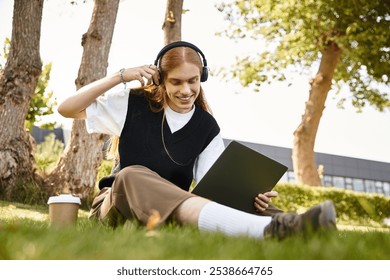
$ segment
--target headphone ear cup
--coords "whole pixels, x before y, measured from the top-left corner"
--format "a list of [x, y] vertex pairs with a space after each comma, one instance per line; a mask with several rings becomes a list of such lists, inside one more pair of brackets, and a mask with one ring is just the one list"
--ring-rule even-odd
[[207, 81], [208, 77], [208, 69], [207, 67], [203, 67], [202, 69], [201, 78], [201, 82], [203, 82]]

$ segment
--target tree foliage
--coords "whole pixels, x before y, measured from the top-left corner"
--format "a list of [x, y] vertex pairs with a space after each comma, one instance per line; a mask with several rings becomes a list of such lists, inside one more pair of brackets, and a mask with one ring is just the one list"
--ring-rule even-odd
[[[52, 91], [46, 91], [50, 79], [50, 75], [52, 64], [50, 63], [45, 65], [44, 66], [41, 74], [39, 77], [35, 91], [31, 101], [27, 116], [25, 125], [28, 130], [31, 131], [32, 127], [35, 123], [43, 121], [43, 116], [53, 115], [53, 108], [57, 103]], [[55, 122], [46, 122], [39, 126], [42, 128], [51, 129], [55, 127]]]
[[52, 168], [58, 160], [64, 148], [64, 144], [60, 140], [56, 139], [55, 133], [50, 133], [45, 137], [43, 142], [42, 142], [36, 146], [34, 156], [37, 168], [42, 172], [46, 173], [50, 172], [50, 168]]
[[[53, 115], [53, 108], [56, 104], [56, 100], [53, 95], [53, 91], [47, 91], [47, 87], [50, 79], [50, 74], [52, 65], [53, 64], [49, 63], [44, 66], [40, 75], [38, 79], [34, 94], [32, 98], [26, 119], [25, 126], [28, 131], [31, 131], [33, 125], [39, 122], [43, 123], [39, 126], [42, 128], [51, 129], [55, 126], [55, 122], [46, 123], [42, 122], [44, 116]], [[4, 42], [3, 48], [3, 52], [0, 56], [0, 71], [5, 64], [9, 54], [11, 41], [7, 37]]]
[[[249, 55], [238, 60], [231, 73], [234, 77], [239, 79], [244, 86], [252, 85], [258, 89], [262, 83], [277, 80], [286, 80], [286, 71], [293, 68], [308, 71], [319, 61], [322, 52], [330, 42], [335, 43], [342, 51], [341, 61], [337, 66], [333, 79], [333, 84], [336, 89], [336, 93], [340, 93], [343, 87], [348, 87], [352, 95], [348, 97], [356, 108], [362, 109], [367, 103], [382, 111], [390, 107], [389, 97], [390, 49], [390, 2], [386, 0], [257, 0], [246, 1], [241, 0], [237, 0], [226, 3], [219, 4], [218, 8], [230, 23], [229, 29], [223, 33], [231, 38], [240, 39], [247, 37], [257, 40], [265, 40], [269, 48], [260, 51], [255, 55]], [[341, 103], [348, 98], [344, 97], [340, 99]]]

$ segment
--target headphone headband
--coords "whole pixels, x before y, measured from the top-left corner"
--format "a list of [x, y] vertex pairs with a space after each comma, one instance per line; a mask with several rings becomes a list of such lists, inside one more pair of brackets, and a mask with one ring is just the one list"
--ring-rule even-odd
[[159, 62], [165, 53], [174, 48], [179, 47], [186, 47], [190, 48], [194, 50], [201, 56], [203, 65], [202, 69], [201, 78], [201, 82], [207, 81], [208, 75], [207, 61], [205, 57], [205, 56], [201, 50], [196, 46], [195, 45], [188, 42], [182, 41], [177, 41], [167, 45], [162, 49], [161, 49], [156, 58], [154, 62], [154, 65], [158, 67]]

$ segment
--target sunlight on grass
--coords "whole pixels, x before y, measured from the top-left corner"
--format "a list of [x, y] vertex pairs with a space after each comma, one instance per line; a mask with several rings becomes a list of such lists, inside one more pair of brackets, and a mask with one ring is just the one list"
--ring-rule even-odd
[[[11, 221], [19, 219], [29, 219], [29, 220], [42, 222], [49, 221], [48, 207], [35, 207], [22, 204], [14, 203], [8, 203], [0, 201], [0, 220], [7, 221]], [[88, 218], [88, 212], [84, 210], [79, 210], [78, 215], [79, 218]]]
[[18, 207], [13, 204], [9, 204], [9, 205], [0, 206], [0, 219], [3, 220], [27, 219], [30, 219], [36, 221], [43, 221], [48, 220], [48, 214], [46, 213], [42, 213], [35, 211], [37, 210], [23, 209]]
[[337, 225], [337, 226], [339, 230], [350, 231], [370, 232], [376, 232], [374, 231], [385, 232], [390, 233], [390, 228], [378, 227], [363, 226], [349, 225]]
[[0, 259], [16, 259], [21, 260], [44, 259], [139, 259], [143, 260], [160, 259], [329, 259], [389, 259], [390, 238], [388, 238], [389, 228], [382, 228], [342, 224], [338, 225], [339, 231], [316, 235], [303, 239], [299, 237], [292, 238], [281, 241], [275, 240], [259, 240], [243, 237], [236, 238], [228, 237], [218, 233], [207, 233], [201, 232], [195, 227], [182, 227], [170, 222], [163, 226], [148, 228], [135, 223], [128, 222], [115, 229], [97, 221], [88, 219], [88, 212], [84, 210], [79, 210], [79, 218], [75, 227], [53, 228], [49, 226], [48, 205], [36, 206], [0, 201]]

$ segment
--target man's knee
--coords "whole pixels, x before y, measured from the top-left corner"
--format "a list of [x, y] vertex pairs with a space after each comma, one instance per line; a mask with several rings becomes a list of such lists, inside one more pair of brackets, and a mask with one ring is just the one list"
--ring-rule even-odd
[[146, 172], [154, 172], [152, 171], [146, 167], [141, 165], [130, 165], [132, 166], [128, 166], [122, 169], [118, 172], [117, 177], [126, 177], [128, 176], [133, 177]]
[[116, 176], [115, 180], [112, 187], [114, 192], [116, 193], [121, 191], [122, 189], [126, 187], [127, 188], [132, 186], [131, 182], [138, 176], [139, 170], [138, 166], [129, 166], [120, 170]]

